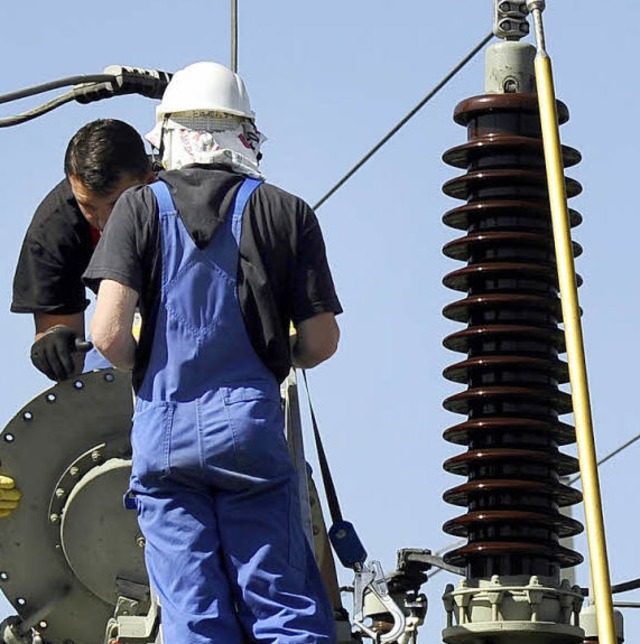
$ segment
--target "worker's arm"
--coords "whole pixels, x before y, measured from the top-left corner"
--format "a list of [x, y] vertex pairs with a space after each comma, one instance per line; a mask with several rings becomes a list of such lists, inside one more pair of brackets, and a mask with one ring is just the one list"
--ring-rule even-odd
[[91, 335], [94, 345], [99, 352], [117, 368], [124, 371], [133, 370], [136, 346], [136, 342], [132, 334], [132, 326], [138, 297], [138, 293], [134, 289], [109, 279], [102, 279], [99, 287], [94, 315], [91, 322]]
[[82, 371], [84, 363], [84, 355], [76, 345], [76, 339], [84, 340], [84, 312], [66, 315], [41, 313], [37, 311], [34, 315], [35, 329], [35, 341], [31, 348], [31, 360], [35, 367], [51, 379], [57, 381], [64, 380]]
[[333, 313], [321, 313], [296, 324], [296, 332], [292, 337], [292, 362], [294, 367], [306, 369], [314, 367], [329, 358], [336, 352], [339, 339], [339, 329]]

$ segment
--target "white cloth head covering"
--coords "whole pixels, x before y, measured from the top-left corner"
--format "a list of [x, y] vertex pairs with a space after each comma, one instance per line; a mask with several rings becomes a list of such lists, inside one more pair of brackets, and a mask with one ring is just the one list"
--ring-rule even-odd
[[267, 139], [257, 129], [252, 120], [218, 112], [185, 112], [172, 115], [157, 123], [153, 130], [144, 137], [162, 153], [160, 161], [166, 170], [178, 169], [191, 164], [220, 164], [228, 167], [237, 172], [253, 178], [264, 178], [259, 168], [258, 156], [262, 143]]

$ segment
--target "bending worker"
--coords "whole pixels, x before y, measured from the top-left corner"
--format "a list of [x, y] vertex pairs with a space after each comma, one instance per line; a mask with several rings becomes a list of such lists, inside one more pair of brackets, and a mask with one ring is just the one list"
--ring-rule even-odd
[[[154, 177], [141, 137], [130, 125], [118, 120], [102, 119], [88, 123], [74, 135], [67, 146], [64, 162], [65, 177], [40, 203], [30, 224], [23, 242], [13, 282], [12, 312], [33, 314], [35, 326], [35, 340], [31, 350], [31, 359], [36, 368], [53, 380], [64, 380], [83, 371], [100, 366], [99, 355], [92, 351], [85, 361], [85, 354], [77, 350], [76, 339], [84, 340], [85, 331], [84, 311], [88, 305], [82, 276], [117, 197], [128, 187], [152, 181]], [[19, 504], [20, 494], [12, 478], [0, 475], [0, 517], [8, 517]]]
[[126, 188], [152, 181], [154, 177], [141, 137], [130, 125], [120, 120], [102, 119], [84, 125], [69, 142], [64, 159], [65, 178], [41, 202], [28, 228], [21, 250], [14, 278], [11, 312], [32, 314], [35, 322], [35, 340], [30, 352], [33, 365], [52, 380], [61, 381], [83, 371], [84, 354], [76, 350], [76, 338], [84, 340], [84, 312], [88, 305], [82, 276], [116, 200]]
[[[146, 542], [145, 553], [150, 580], [160, 598], [164, 642], [193, 644], [259, 642], [290, 644], [335, 642], [333, 612], [312, 553], [303, 534], [295, 474], [287, 451], [279, 386], [293, 365], [310, 369], [335, 353], [339, 334], [334, 315], [341, 312], [327, 261], [322, 235], [314, 212], [300, 199], [264, 182], [258, 166], [262, 137], [256, 127], [243, 80], [223, 65], [202, 61], [175, 73], [157, 110], [157, 125], [148, 138], [159, 150], [164, 168], [157, 183], [125, 192], [118, 201], [85, 275], [86, 284], [99, 289], [91, 330], [95, 346], [118, 368], [132, 371], [137, 394], [132, 433], [133, 459], [130, 492]], [[131, 321], [138, 303], [143, 316], [139, 346], [131, 335]], [[289, 321], [297, 326], [297, 341], [289, 348]]]

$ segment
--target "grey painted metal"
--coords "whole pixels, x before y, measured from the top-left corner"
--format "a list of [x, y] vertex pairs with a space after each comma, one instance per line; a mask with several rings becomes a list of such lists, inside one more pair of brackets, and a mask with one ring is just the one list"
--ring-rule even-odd
[[230, 56], [232, 70], [237, 73], [238, 69], [238, 0], [231, 0], [231, 58]]
[[514, 93], [535, 93], [536, 89], [534, 69], [535, 47], [528, 43], [511, 41], [500, 41], [487, 48], [485, 59], [485, 92], [491, 94]]
[[295, 369], [291, 369], [289, 374], [282, 387], [285, 406], [286, 437], [290, 455], [298, 476], [298, 491], [300, 502], [302, 523], [304, 532], [311, 549], [314, 550], [313, 522], [311, 514], [307, 467], [305, 456], [298, 388]]
[[[594, 603], [586, 603], [583, 607], [580, 613], [580, 623], [585, 633], [585, 639], [592, 641], [597, 641], [598, 637], [598, 632], [596, 614], [596, 609]], [[621, 644], [624, 640], [624, 622], [622, 612], [614, 609], [613, 613], [615, 632], [617, 641]], [[621, 603], [615, 603], [620, 607]]]
[[476, 644], [480, 642], [491, 642], [495, 644], [510, 644], [516, 640], [519, 644], [576, 644], [584, 640], [584, 632], [580, 625], [580, 611], [584, 600], [579, 586], [572, 586], [565, 580], [558, 584], [556, 578], [549, 578], [518, 576], [502, 577], [495, 575], [490, 579], [463, 579], [456, 589], [451, 583], [446, 586], [443, 598], [447, 617], [447, 626], [443, 631], [443, 640], [448, 644]]
[[510, 40], [518, 40], [529, 33], [529, 24], [527, 21], [528, 10], [525, 2], [521, 0], [494, 0], [494, 12], [493, 33], [500, 38]]
[[146, 583], [135, 513], [124, 509], [121, 500], [126, 489], [132, 404], [130, 378], [123, 373], [107, 370], [87, 374], [55, 386], [33, 399], [11, 420], [0, 437], [0, 468], [14, 479], [24, 495], [20, 506], [2, 525], [0, 544], [0, 586], [26, 626], [36, 626], [50, 644], [102, 644], [105, 626], [112, 615], [119, 585], [135, 582]]
[[[114, 458], [101, 465], [94, 467], [79, 482], [70, 494], [63, 513], [60, 530], [62, 548], [70, 568], [87, 589], [108, 604], [116, 605], [119, 597], [130, 597], [132, 585], [143, 586], [148, 597], [148, 580], [143, 557], [144, 540], [138, 528], [135, 512], [122, 512], [122, 494], [117, 492], [127, 489], [131, 466], [131, 460]], [[105, 524], [104, 518], [117, 517], [117, 525]]]

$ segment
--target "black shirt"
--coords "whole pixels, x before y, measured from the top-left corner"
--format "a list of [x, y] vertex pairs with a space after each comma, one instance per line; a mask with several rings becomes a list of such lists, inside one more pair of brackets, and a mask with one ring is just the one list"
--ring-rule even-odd
[[[303, 200], [272, 185], [263, 182], [252, 195], [244, 212], [238, 273], [238, 295], [243, 316], [253, 347], [280, 382], [286, 377], [290, 369], [289, 334], [290, 319], [297, 323], [323, 312], [341, 313], [342, 309], [335, 291], [326, 256], [322, 234], [315, 214]], [[159, 300], [161, 270], [160, 234], [155, 195], [148, 186], [127, 190], [118, 201], [84, 277], [85, 283], [96, 291], [101, 279], [111, 279], [136, 290], [140, 295], [139, 303], [143, 324], [133, 380], [136, 389], [141, 382], [148, 362], [154, 325], [154, 308]], [[208, 166], [193, 166], [179, 171], [161, 172], [159, 178], [168, 184], [177, 209], [194, 243], [201, 248], [206, 246], [228, 214], [244, 177], [224, 168]]]
[[92, 233], [92, 228], [80, 211], [66, 178], [58, 184], [44, 199], [38, 207], [26, 233], [20, 253], [13, 284], [12, 312], [25, 313], [73, 314], [84, 311], [88, 304], [82, 277], [92, 255], [98, 232]]

